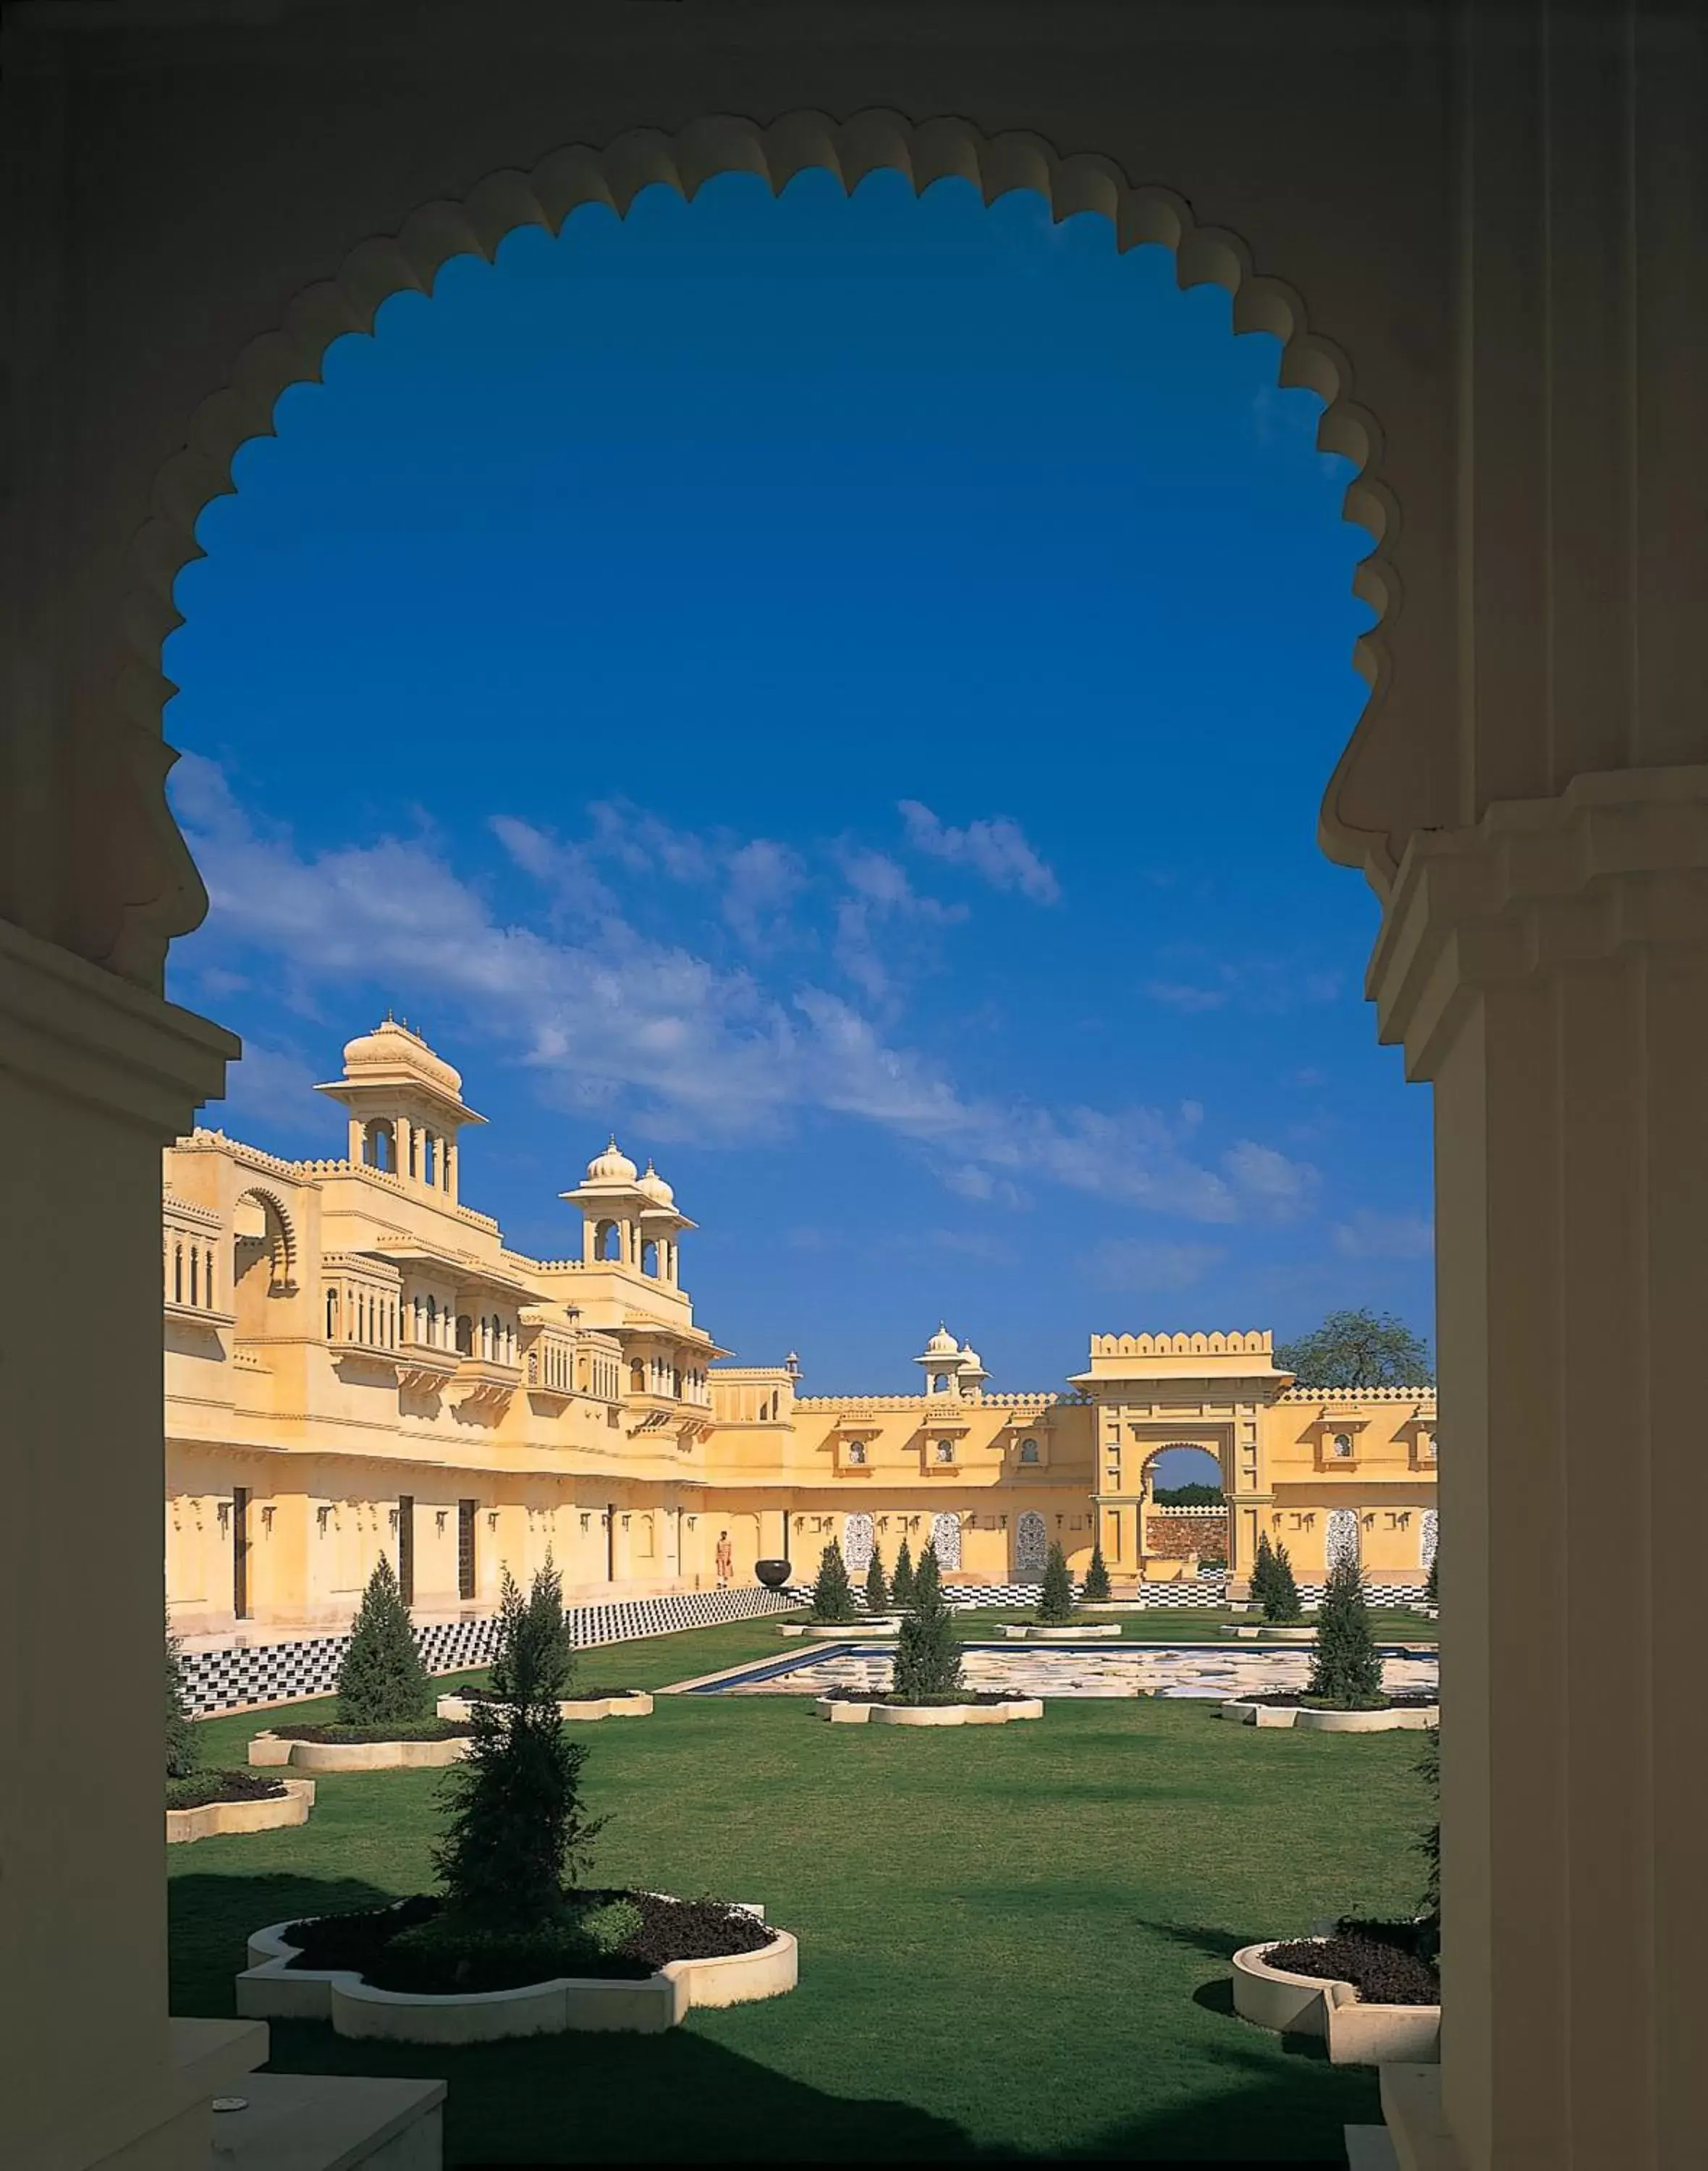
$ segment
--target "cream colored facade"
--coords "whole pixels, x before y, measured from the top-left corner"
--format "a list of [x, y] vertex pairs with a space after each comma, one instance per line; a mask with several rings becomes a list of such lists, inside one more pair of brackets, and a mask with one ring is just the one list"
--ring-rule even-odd
[[800, 1395], [798, 1365], [726, 1366], [680, 1283], [680, 1241], [693, 1228], [663, 1178], [609, 1145], [562, 1198], [579, 1220], [572, 1257], [540, 1261], [508, 1247], [497, 1223], [459, 1199], [460, 1135], [483, 1120], [463, 1101], [460, 1075], [406, 1027], [390, 1020], [346, 1046], [341, 1076], [319, 1089], [349, 1112], [346, 1159], [291, 1162], [217, 1132], [198, 1131], [166, 1151], [162, 1230], [167, 1429], [166, 1579], [174, 1625], [186, 1637], [341, 1627], [382, 1552], [392, 1560], [423, 1617], [491, 1611], [504, 1567], [524, 1579], [551, 1554], [577, 1599], [641, 1596], [752, 1582], [757, 1558], [787, 1557], [803, 1575], [834, 1540], [857, 1573], [872, 1550], [935, 1543], [949, 1580], [968, 1585], [1036, 1580], [1052, 1541], [1082, 1570], [1098, 1531], [1117, 1579], [1171, 1580], [1195, 1568], [1196, 1557], [1169, 1550], [1150, 1498], [1156, 1455], [1186, 1445], [1217, 1456], [1231, 1506], [1227, 1548], [1236, 1577], [1246, 1572], [1260, 1528], [1286, 1540], [1302, 1576], [1320, 1574], [1329, 1542], [1354, 1546], [1377, 1580], [1421, 1580], [1434, 1495], [1433, 1396], [1426, 1390], [1332, 1402], [1292, 1388], [1264, 1334], [1098, 1336], [1068, 1392], [991, 1393], [979, 1355], [940, 1327], [918, 1356], [919, 1393], [836, 1397]]

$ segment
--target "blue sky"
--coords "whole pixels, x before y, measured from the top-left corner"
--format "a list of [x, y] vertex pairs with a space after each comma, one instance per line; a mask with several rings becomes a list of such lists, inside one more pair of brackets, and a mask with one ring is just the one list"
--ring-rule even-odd
[[389, 1005], [428, 1032], [491, 1123], [465, 1142], [464, 1193], [536, 1255], [573, 1248], [567, 1188], [614, 1127], [631, 1154], [653, 1155], [697, 1222], [683, 1262], [703, 1323], [748, 1362], [800, 1350], [810, 1391], [897, 1387], [939, 1316], [981, 1351], [997, 1388], [1057, 1384], [1094, 1330], [1312, 1325], [1330, 1305], [1371, 1302], [1431, 1332], [1427, 1102], [1375, 1037], [1359, 986], [1376, 913], [1360, 878], [1321, 860], [1313, 835], [1320, 789], [1361, 709], [1351, 572], [1368, 540], [1339, 515], [1346, 464], [1314, 448], [1315, 399], [1276, 389], [1276, 343], [1232, 335], [1225, 294], [1179, 292], [1163, 251], [1117, 254], [1100, 219], [1051, 224], [1039, 201], [873, 177], [852, 198], [813, 174], [776, 200], [749, 177], [641, 196], [626, 222], [590, 209], [384, 306], [373, 339], [343, 339], [236, 464], [237, 492], [205, 513], [169, 651], [174, 800], [214, 900], [207, 925], [174, 951], [170, 993], [239, 1031], [250, 1052], [208, 1121], [289, 1155], [341, 1151], [341, 1114], [309, 1090]]

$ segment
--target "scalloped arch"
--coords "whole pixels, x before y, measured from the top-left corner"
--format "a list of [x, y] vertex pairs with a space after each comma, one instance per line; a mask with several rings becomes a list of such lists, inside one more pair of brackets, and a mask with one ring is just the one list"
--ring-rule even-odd
[[[1266, 332], [1281, 341], [1280, 385], [1312, 389], [1324, 402], [1318, 444], [1354, 462], [1342, 513], [1372, 535], [1374, 548], [1356, 566], [1352, 590], [1373, 612], [1373, 624], [1355, 639], [1354, 660], [1371, 693], [1353, 737], [1362, 740], [1389, 680], [1388, 633], [1400, 608], [1401, 588], [1391, 557], [1399, 531], [1398, 504], [1381, 474], [1384, 439], [1376, 418], [1353, 397], [1351, 366], [1342, 350], [1309, 324], [1302, 296], [1276, 276], [1256, 269], [1246, 242], [1227, 228], [1199, 222], [1184, 197], [1162, 185], [1132, 183], [1114, 161], [1098, 153], [1061, 153], [1030, 131], [985, 134], [967, 120], [947, 115], [915, 123], [895, 111], [873, 108], [839, 122], [819, 110], [797, 111], [765, 126], [736, 116], [702, 117], [674, 135], [645, 128], [625, 132], [601, 148], [575, 144], [549, 153], [529, 171], [503, 169], [479, 181], [463, 200], [432, 201], [412, 212], [396, 234], [368, 239], [353, 248], [336, 276], [296, 295], [278, 328], [255, 339], [237, 356], [228, 383], [201, 403], [187, 428], [185, 445], [160, 469], [133, 552], [136, 577], [125, 598], [122, 623], [132, 656], [121, 692], [125, 715], [158, 733], [163, 706], [176, 689], [160, 666], [163, 641], [183, 621], [172, 597], [178, 572], [202, 553], [194, 528], [207, 503], [234, 490], [231, 464], [245, 442], [272, 433], [275, 404], [290, 385], [319, 379], [326, 347], [345, 334], [371, 333], [379, 305], [402, 290], [429, 294], [445, 262], [471, 253], [490, 262], [508, 233], [530, 224], [556, 234], [576, 208], [598, 203], [624, 217], [642, 189], [664, 185], [690, 201], [706, 181], [726, 173], [753, 173], [776, 194], [803, 171], [828, 170], [850, 191], [874, 170], [900, 171], [918, 192], [941, 179], [959, 178], [977, 187], [986, 204], [1019, 189], [1041, 195], [1057, 219], [1093, 212], [1110, 221], [1119, 252], [1147, 244], [1171, 249], [1182, 288], [1216, 282], [1231, 293], [1234, 333]], [[1321, 837], [1335, 858], [1373, 869], [1392, 868], [1387, 838], [1349, 828], [1325, 804]], [[199, 925], [207, 901], [194, 877], [172, 898], [133, 909], [159, 922], [146, 933], [168, 940]], [[145, 930], [131, 925], [121, 946], [129, 951]]]
[[293, 1220], [282, 1197], [275, 1191], [262, 1185], [247, 1185], [237, 1194], [236, 1205], [253, 1198], [271, 1214], [277, 1224], [277, 1234], [269, 1231], [269, 1239], [274, 1253], [273, 1274], [275, 1284], [294, 1284], [297, 1260], [297, 1239]]

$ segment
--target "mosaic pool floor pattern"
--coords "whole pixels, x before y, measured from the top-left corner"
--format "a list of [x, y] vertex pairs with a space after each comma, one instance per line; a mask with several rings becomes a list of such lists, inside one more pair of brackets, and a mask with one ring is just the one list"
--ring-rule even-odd
[[[1029, 1648], [969, 1643], [964, 1649], [964, 1678], [971, 1690], [1009, 1690], [1031, 1696], [1086, 1698], [1149, 1696], [1223, 1700], [1247, 1693], [1302, 1691], [1309, 1678], [1310, 1650], [1096, 1645]], [[837, 1688], [878, 1689], [888, 1686], [894, 1647], [850, 1643], [738, 1670], [696, 1686], [696, 1693], [822, 1695]], [[1439, 1667], [1435, 1654], [1383, 1651], [1383, 1683], [1389, 1692], [1435, 1690]]]

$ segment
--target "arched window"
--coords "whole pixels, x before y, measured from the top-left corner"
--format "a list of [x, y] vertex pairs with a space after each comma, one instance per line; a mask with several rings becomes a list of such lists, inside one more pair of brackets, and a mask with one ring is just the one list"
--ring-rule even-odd
[[1361, 1545], [1359, 1519], [1356, 1509], [1340, 1509], [1331, 1511], [1328, 1520], [1325, 1542], [1326, 1565], [1331, 1570], [1344, 1561], [1356, 1568], [1360, 1562]]
[[185, 1275], [184, 1271], [184, 1246], [180, 1241], [175, 1248], [174, 1284], [174, 1301], [181, 1304], [184, 1299]]
[[955, 1457], [954, 1446], [952, 1440], [940, 1439], [935, 1445], [935, 1459], [939, 1465], [949, 1465], [953, 1463]]
[[637, 1359], [631, 1363], [631, 1391], [637, 1395], [647, 1392], [647, 1368], [643, 1362]]
[[1332, 1452], [1335, 1458], [1351, 1458], [1353, 1452], [1353, 1442], [1351, 1435], [1345, 1432], [1335, 1434], [1332, 1441]]
[[1018, 1579], [1028, 1582], [1042, 1577], [1046, 1564], [1048, 1550], [1047, 1530], [1044, 1515], [1035, 1511], [1027, 1511], [1018, 1517], [1015, 1541], [1015, 1570]]
[[641, 1252], [641, 1272], [650, 1278], [658, 1278], [659, 1272], [659, 1249], [656, 1240], [647, 1239], [642, 1242]]
[[1433, 1509], [1427, 1509], [1423, 1511], [1421, 1521], [1421, 1564], [1426, 1572], [1433, 1564], [1437, 1549], [1439, 1522], [1438, 1511]]
[[594, 1251], [595, 1260], [603, 1262], [615, 1262], [620, 1260], [620, 1232], [618, 1225], [614, 1220], [605, 1220], [598, 1224], [595, 1230]]
[[948, 1392], [948, 1376], [945, 1374], [938, 1374], [932, 1376], [932, 1389], [934, 1393], [941, 1394]]
[[326, 1335], [329, 1340], [336, 1338], [336, 1331], [338, 1301], [336, 1289], [329, 1289], [326, 1293], [325, 1303]]
[[465, 1357], [473, 1356], [474, 1349], [474, 1331], [472, 1320], [466, 1315], [457, 1315], [455, 1325], [455, 1343], [457, 1353]]
[[1038, 1465], [1040, 1460], [1040, 1453], [1038, 1441], [1034, 1439], [1026, 1439], [1021, 1444], [1018, 1460], [1023, 1465]]
[[438, 1162], [438, 1140], [432, 1132], [424, 1131], [420, 1134], [422, 1180], [430, 1187], [436, 1183]]
[[867, 1446], [865, 1441], [857, 1439], [847, 1442], [847, 1459], [851, 1465], [862, 1466], [866, 1464], [867, 1457]]
[[437, 1300], [435, 1296], [429, 1295], [427, 1300], [426, 1309], [427, 1340], [430, 1346], [438, 1346], [439, 1323]]

